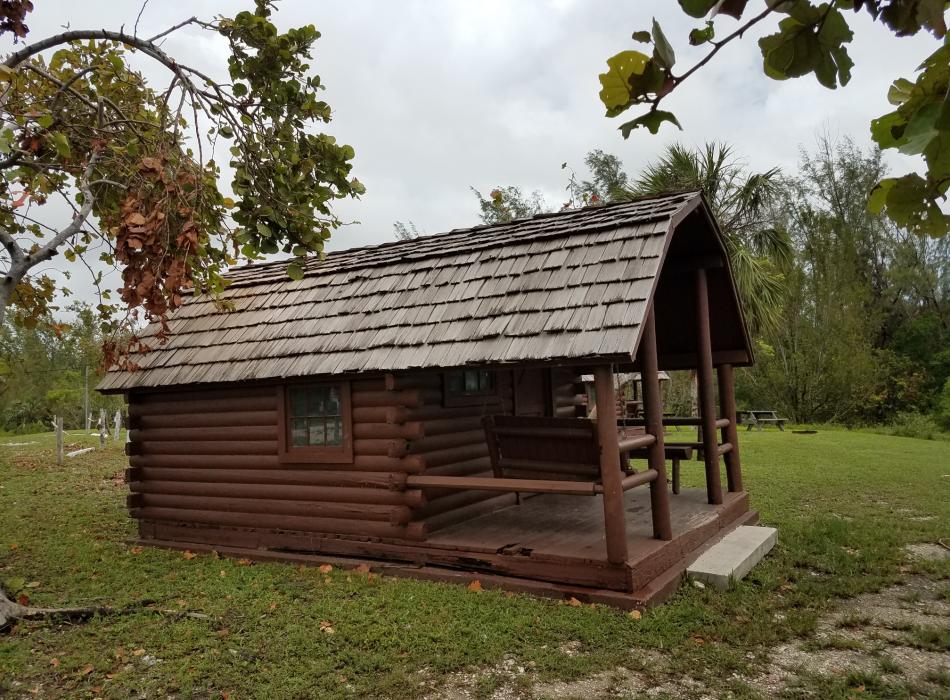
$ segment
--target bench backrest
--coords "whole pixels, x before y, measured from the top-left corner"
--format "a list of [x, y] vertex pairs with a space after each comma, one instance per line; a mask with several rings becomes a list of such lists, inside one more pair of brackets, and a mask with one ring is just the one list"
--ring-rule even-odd
[[492, 415], [482, 418], [495, 477], [578, 480], [597, 480], [600, 475], [600, 451], [596, 424], [588, 419]]

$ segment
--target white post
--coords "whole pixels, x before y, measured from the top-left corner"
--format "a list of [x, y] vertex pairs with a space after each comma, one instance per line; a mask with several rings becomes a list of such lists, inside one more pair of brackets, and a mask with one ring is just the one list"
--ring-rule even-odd
[[57, 465], [62, 465], [63, 463], [64, 450], [63, 429], [63, 416], [54, 416], [55, 426], [56, 443], [57, 455]]
[[100, 447], [104, 447], [105, 445], [107, 430], [107, 424], [106, 411], [103, 407], [101, 410], [100, 408], [99, 427], [99, 431]]
[[89, 403], [88, 377], [89, 369], [87, 365], [84, 369], [84, 402], [83, 404], [85, 420], [85, 429], [88, 434], [91, 428], [91, 415]]
[[114, 441], [118, 441], [120, 437], [122, 423], [122, 419], [121, 410], [117, 410], [114, 417], [114, 431], [113, 435]]

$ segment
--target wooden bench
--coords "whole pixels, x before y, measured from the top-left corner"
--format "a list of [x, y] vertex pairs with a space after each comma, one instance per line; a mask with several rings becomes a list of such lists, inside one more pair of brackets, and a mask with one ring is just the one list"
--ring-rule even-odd
[[[600, 449], [596, 422], [586, 419], [493, 415], [482, 418], [493, 471], [496, 477], [533, 478], [539, 477], [570, 480], [600, 480]], [[626, 454], [635, 449], [646, 447], [653, 442], [653, 437], [646, 434], [644, 429], [625, 430], [620, 436], [621, 468], [628, 473]]]
[[788, 419], [779, 417], [775, 411], [771, 410], [753, 410], [743, 412], [743, 421], [747, 423], [747, 431], [751, 431], [753, 427], [757, 427], [760, 432], [765, 424], [774, 424], [778, 427], [780, 431], [784, 431], [784, 426]]

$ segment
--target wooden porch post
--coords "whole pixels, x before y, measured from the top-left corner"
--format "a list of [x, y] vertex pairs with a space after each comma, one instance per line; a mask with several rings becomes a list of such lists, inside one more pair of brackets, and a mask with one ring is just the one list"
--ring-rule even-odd
[[652, 309], [644, 322], [640, 348], [640, 363], [644, 417], [647, 432], [655, 436], [656, 440], [648, 449], [648, 466], [657, 472], [657, 478], [650, 482], [651, 508], [654, 535], [657, 539], [672, 540], [672, 533], [665, 465], [664, 430], [662, 420], [662, 402], [659, 384], [655, 324]]
[[721, 416], [729, 420], [729, 425], [722, 429], [722, 442], [731, 444], [731, 450], [724, 455], [726, 467], [728, 488], [729, 492], [738, 492], [743, 490], [739, 449], [733, 368], [731, 364], [724, 364], [717, 367], [720, 410]]
[[603, 501], [607, 557], [610, 564], [625, 564], [628, 555], [624, 509], [615, 395], [613, 383], [613, 373], [610, 365], [598, 365], [594, 370], [597, 413], [597, 427], [600, 450], [600, 469], [603, 488]]
[[705, 268], [695, 270], [695, 292], [697, 355], [697, 375], [702, 438], [706, 477], [708, 502], [712, 504], [721, 504], [723, 500], [719, 467], [718, 442], [716, 432], [716, 419], [714, 372], [712, 354], [707, 277]]

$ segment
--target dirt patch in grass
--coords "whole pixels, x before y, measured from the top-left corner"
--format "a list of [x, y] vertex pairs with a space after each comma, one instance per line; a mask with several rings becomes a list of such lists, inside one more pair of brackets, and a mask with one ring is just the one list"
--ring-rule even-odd
[[[752, 677], [736, 674], [723, 680], [723, 687], [711, 688], [696, 679], [676, 675], [664, 656], [654, 650], [630, 649], [631, 664], [575, 680], [543, 682], [532, 668], [510, 657], [491, 669], [453, 674], [428, 697], [456, 700], [556, 699], [626, 697], [689, 699], [719, 698], [731, 692], [731, 697], [842, 697], [871, 688], [873, 697], [909, 696], [946, 697], [950, 694], [950, 649], [946, 646], [950, 628], [950, 603], [946, 593], [947, 583], [913, 575], [900, 585], [844, 601], [835, 612], [820, 618], [814, 635], [805, 640], [773, 647], [765, 671]], [[559, 647], [559, 651], [569, 658], [584, 653], [581, 643], [569, 640]], [[912, 551], [918, 558], [937, 551], [915, 545]]]

